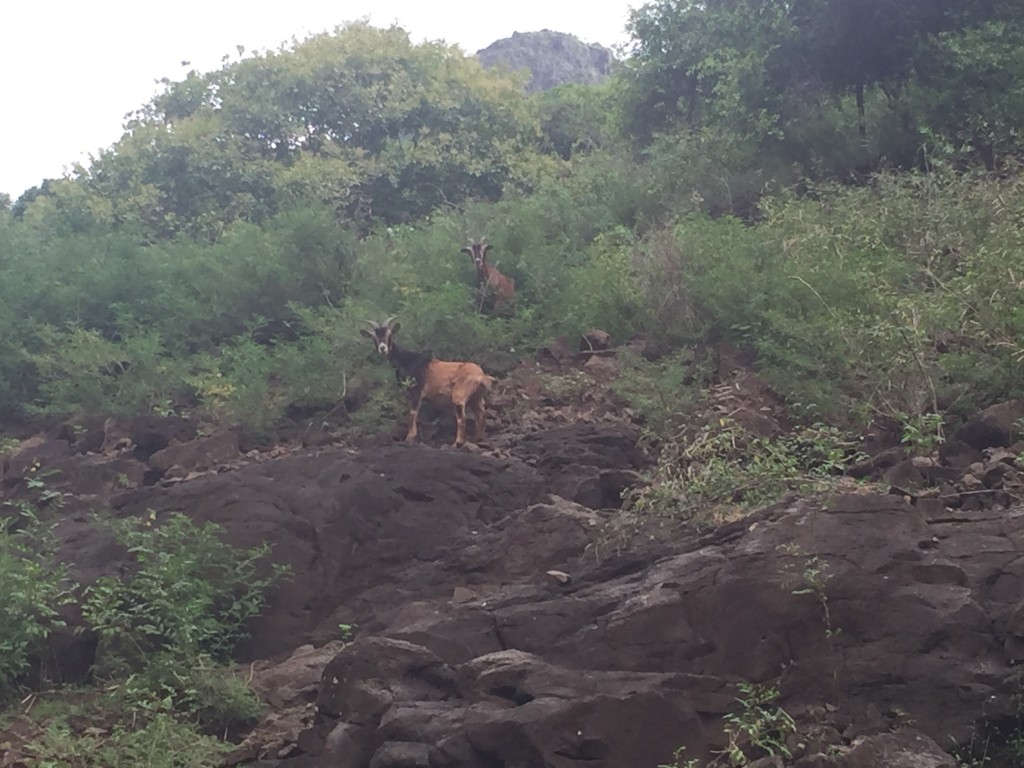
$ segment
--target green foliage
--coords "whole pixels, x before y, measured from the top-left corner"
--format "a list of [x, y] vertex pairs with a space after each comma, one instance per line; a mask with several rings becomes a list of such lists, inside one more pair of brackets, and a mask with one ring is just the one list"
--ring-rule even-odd
[[686, 351], [679, 351], [653, 362], [647, 362], [634, 352], [622, 355], [623, 366], [622, 372], [612, 384], [613, 391], [625, 398], [644, 425], [657, 436], [668, 437], [679, 424], [680, 416], [699, 403], [704, 393], [702, 383], [692, 373], [692, 355]]
[[1021, 675], [1015, 671], [1006, 682], [1017, 691], [1013, 696], [1014, 711], [1008, 714], [992, 715], [983, 712], [966, 744], [955, 744], [950, 751], [961, 768], [987, 768], [991, 766], [1006, 766], [1010, 768], [1021, 768], [1024, 764], [1024, 692]]
[[219, 765], [222, 757], [233, 748], [231, 744], [197, 732], [194, 726], [181, 722], [167, 713], [159, 713], [137, 728], [122, 724], [115, 725], [109, 734], [100, 728], [98, 733], [81, 734], [73, 732], [70, 726], [61, 722], [53, 723], [42, 736], [28, 746], [35, 758], [34, 768], [213, 768]]
[[570, 267], [566, 291], [567, 301], [564, 310], [566, 319], [578, 328], [599, 327], [617, 338], [627, 338], [636, 329], [636, 318], [641, 297], [630, 259], [631, 233], [624, 228], [618, 227], [597, 235], [578, 265]]
[[725, 715], [725, 731], [729, 741], [727, 752], [730, 766], [748, 766], [755, 759], [747, 753], [753, 751], [756, 757], [793, 757], [786, 744], [787, 737], [796, 733], [796, 725], [792, 717], [776, 703], [779, 695], [777, 686], [761, 685], [741, 681], [737, 686], [741, 692], [737, 699], [741, 708], [739, 712]]
[[685, 746], [679, 746], [673, 754], [673, 762], [660, 764], [656, 768], [700, 768], [699, 762], [696, 758], [685, 759], [685, 753], [686, 749]]
[[117, 191], [117, 220], [163, 236], [179, 232], [214, 239], [226, 223], [239, 219], [258, 222], [309, 197], [334, 203], [356, 220], [407, 221], [424, 215], [443, 203], [457, 203], [472, 197], [496, 198], [507, 184], [515, 186], [534, 162], [537, 125], [518, 79], [483, 69], [476, 61], [441, 43], [413, 44], [401, 28], [377, 29], [363, 23], [352, 23], [274, 52], [254, 54], [208, 74], [192, 73], [181, 83], [172, 83], [137, 115], [126, 138], [96, 161], [85, 178], [89, 188], [106, 197]]
[[51, 527], [40, 520], [35, 505], [21, 503], [15, 515], [9, 515], [9, 508], [0, 508], [6, 515], [0, 519], [0, 595], [0, 614], [5, 618], [0, 624], [0, 699], [6, 698], [22, 675], [28, 671], [30, 659], [42, 651], [46, 640], [54, 630], [65, 625], [60, 609], [72, 601], [71, 585], [67, 581], [64, 565], [55, 559], [56, 546]]
[[[821, 607], [826, 636], [830, 642], [839, 631], [832, 624], [831, 611], [826, 588], [833, 576], [828, 562], [817, 555], [809, 556], [802, 552], [797, 545], [781, 545], [778, 549], [797, 559], [785, 563], [782, 569], [789, 581], [796, 581], [796, 587], [791, 590], [792, 595], [813, 595]], [[836, 682], [836, 694], [838, 697], [838, 682]]]
[[49, 326], [41, 326], [37, 332], [41, 351], [31, 355], [41, 378], [40, 393], [43, 399], [42, 411], [66, 414], [82, 409], [128, 415], [149, 412], [157, 403], [181, 397], [183, 387], [180, 375], [165, 354], [162, 341], [158, 331], [139, 331], [115, 341], [106, 339], [97, 331], [74, 327], [64, 331]]
[[[412, 44], [405, 31], [354, 24], [171, 83], [136, 115], [122, 141], [64, 179], [48, 180], [0, 213], [0, 407], [7, 414], [194, 412], [263, 436], [294, 414], [333, 413], [350, 383], [385, 382], [388, 372], [357, 337], [363, 318], [402, 317], [402, 344], [455, 360], [526, 351], [595, 325], [622, 339], [641, 332], [671, 347], [727, 342], [757, 351], [761, 375], [812, 422], [826, 417], [861, 423], [881, 413], [913, 428], [1020, 390], [1024, 329], [1019, 300], [1022, 202], [1015, 130], [1022, 108], [1013, 77], [1022, 22], [1019, 7], [994, 0], [954, 9], [915, 1], [887, 10], [875, 0], [790, 4], [743, 2], [651, 2], [634, 13], [635, 51], [614, 82], [526, 95], [520, 78], [494, 73], [442, 43]], [[467, 237], [486, 235], [495, 246], [491, 259], [516, 282], [519, 306], [512, 318], [489, 318], [477, 313], [474, 270], [458, 249]], [[822, 177], [864, 182], [883, 159], [899, 168], [922, 162], [929, 174], [878, 174], [860, 187], [819, 182]], [[403, 407], [389, 392], [373, 395], [362, 427]], [[1002, 174], [993, 178], [963, 171], [976, 155]], [[938, 351], [938, 337], [958, 340]]]
[[820, 424], [775, 438], [757, 436], [736, 423], [723, 418], [689, 434], [682, 432], [661, 441], [661, 448], [656, 466], [646, 474], [644, 486], [634, 494], [633, 507], [641, 513], [708, 521], [722, 521], [737, 511], [756, 507], [775, 501], [787, 492], [823, 490], [833, 486], [853, 454], [853, 443], [836, 428]]
[[260, 563], [269, 553], [269, 544], [242, 551], [220, 541], [220, 527], [210, 522], [198, 527], [185, 515], [173, 514], [159, 525], [154, 525], [155, 515], [146, 520], [128, 520], [111, 522], [120, 543], [126, 547], [135, 565], [125, 576], [104, 576], [85, 590], [82, 612], [87, 623], [103, 642], [99, 662], [113, 671], [133, 670], [150, 655], [162, 652], [166, 658], [189, 663], [206, 655], [223, 661], [245, 635], [245, 623], [262, 609], [265, 590], [284, 574], [282, 567], [261, 568]]
[[[930, 93], [949, 94], [947, 117], [934, 113], [947, 135], [982, 123], [985, 133], [995, 125], [981, 116], [1000, 112], [988, 99], [1002, 99], [998, 78], [1012, 79], [1013, 66], [991, 83], [971, 76], [995, 71], [1004, 52], [1012, 50], [1013, 35], [991, 34], [1003, 24], [1020, 23], [1020, 13], [999, 2], [981, 2], [955, 8], [925, 0], [911, 0], [895, 5], [879, 0], [827, 0], [796, 4], [757, 0], [700, 3], [654, 0], [632, 11], [629, 28], [635, 38], [633, 56], [627, 63], [622, 103], [631, 132], [646, 145], [658, 134], [679, 128], [728, 132], [749, 146], [771, 154], [793, 154], [793, 131], [809, 139], [806, 125], [825, 125], [840, 114], [835, 108], [852, 95], [857, 153], [845, 171], [886, 160], [904, 163], [916, 161], [914, 148], [903, 141], [917, 130], [907, 112], [900, 108], [902, 128], [889, 137], [895, 141], [870, 151], [867, 110], [874, 91], [883, 91], [890, 108], [906, 96], [906, 85], [922, 82]], [[981, 98], [965, 104], [964, 93], [979, 90]], [[1019, 115], [1019, 105], [1011, 98], [1008, 111]], [[819, 156], [828, 146], [820, 143], [812, 148]], [[991, 25], [979, 34], [974, 28], [987, 23]], [[812, 159], [805, 149], [801, 162]]]
[[258, 721], [261, 710], [259, 699], [236, 671], [218, 664], [212, 657], [202, 653], [184, 657], [174, 650], [156, 652], [148, 655], [138, 672], [133, 672], [114, 686], [108, 686], [112, 691], [113, 700], [122, 713], [130, 713], [132, 718], [157, 718], [166, 714], [191, 722], [209, 734], [222, 734], [230, 729], [251, 726]]
[[919, 63], [920, 83], [913, 95], [923, 130], [930, 139], [932, 152], [945, 154], [976, 153], [990, 167], [1002, 166], [1008, 156], [1020, 159], [1024, 154], [1019, 128], [1020, 117], [1024, 112], [1024, 64], [1017, 54], [1024, 43], [1024, 24], [993, 21], [976, 28], [944, 33], [931, 40]]
[[[211, 736], [254, 725], [261, 712], [260, 702], [242, 677], [222, 664], [245, 633], [245, 622], [261, 610], [265, 589], [282, 575], [283, 568], [260, 565], [270, 549], [266, 545], [242, 551], [221, 542], [216, 524], [196, 525], [183, 515], [171, 515], [161, 526], [153, 526], [154, 515], [145, 521], [121, 521], [112, 525], [135, 563], [118, 577], [103, 577], [84, 591], [80, 606], [88, 627], [100, 638], [96, 669], [104, 678], [103, 691], [68, 691], [55, 697], [53, 706], [39, 708], [34, 716], [46, 724], [45, 731], [26, 748], [39, 766], [214, 766], [232, 746]], [[24, 504], [19, 507], [21, 526], [18, 531], [0, 530], [0, 575], [11, 589], [4, 590], [6, 621], [0, 630], [2, 685], [7, 686], [23, 669], [23, 660], [60, 621], [56, 609], [72, 600], [62, 581], [62, 572], [34, 549], [52, 553], [53, 539], [40, 535], [34, 507]], [[82, 721], [98, 723], [83, 732]], [[72, 714], [77, 722], [73, 730], [68, 721]]]
[[879, 176], [872, 188], [817, 187], [815, 199], [780, 196], [762, 203], [762, 223], [752, 227], [730, 218], [712, 220], [695, 214], [682, 219], [672, 233], [652, 233], [634, 251], [634, 270], [646, 300], [637, 325], [670, 344], [727, 342], [757, 350], [761, 376], [811, 419], [869, 418], [878, 412], [910, 424], [923, 417], [935, 421], [950, 403], [959, 413], [1020, 392], [1021, 340], [1024, 336], [1017, 290], [1024, 268], [1020, 260], [1022, 188], [1017, 176], [998, 182], [979, 176], [934, 173], [927, 176]]
[[539, 375], [546, 398], [554, 401], [558, 404], [564, 404], [581, 403], [584, 397], [592, 385], [592, 379], [584, 372], [580, 370], [574, 370], [567, 373], [558, 375]]
[[898, 413], [896, 415], [902, 424], [901, 437], [901, 443], [907, 446], [915, 453], [926, 455], [930, 454], [944, 442], [942, 414], [925, 413], [914, 416]]
[[56, 559], [57, 540], [52, 530], [56, 524], [48, 521], [53, 511], [59, 509], [64, 503], [63, 494], [49, 487], [46, 480], [49, 473], [41, 472], [37, 462], [28, 467], [25, 482], [26, 493], [8, 500], [0, 506], [0, 580], [4, 587], [0, 594], [0, 608], [6, 619], [0, 626], [0, 699], [6, 698], [19, 680], [28, 670], [32, 659], [40, 656], [51, 632], [66, 625], [61, 609], [73, 602], [76, 586], [67, 579], [65, 565]]
[[540, 128], [542, 136], [542, 149], [568, 160], [578, 154], [587, 154], [617, 140], [617, 128], [614, 124], [613, 92], [609, 86], [579, 85], [562, 85], [535, 95], [540, 117]]
[[199, 526], [182, 514], [173, 514], [157, 526], [153, 514], [146, 521], [128, 520], [111, 523], [118, 539], [132, 557], [133, 566], [121, 575], [102, 577], [84, 591], [82, 613], [87, 625], [100, 639], [95, 671], [112, 682], [118, 707], [133, 722], [158, 723], [170, 715], [214, 733], [256, 722], [260, 711], [259, 701], [238, 675], [220, 666], [246, 634], [245, 624], [262, 609], [267, 588], [284, 574], [284, 567], [261, 565], [269, 552], [268, 544], [242, 551], [220, 541], [220, 527], [211, 523]]
[[17, 438], [12, 438], [0, 435], [0, 458], [3, 458], [13, 453], [20, 446], [20, 442]]

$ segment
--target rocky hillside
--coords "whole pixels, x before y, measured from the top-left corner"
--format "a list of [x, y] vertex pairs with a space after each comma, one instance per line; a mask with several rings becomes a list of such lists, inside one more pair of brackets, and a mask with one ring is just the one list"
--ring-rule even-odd
[[586, 44], [573, 35], [547, 30], [536, 32], [514, 33], [511, 37], [496, 41], [486, 48], [477, 52], [476, 56], [483, 65], [489, 68], [503, 66], [513, 71], [527, 69], [531, 75], [527, 88], [529, 92], [543, 91], [564, 84], [594, 84], [602, 82], [609, 74], [613, 59], [612, 50], [597, 44]]
[[[234, 545], [273, 541], [275, 558], [292, 569], [253, 628], [244, 675], [259, 692], [267, 711], [260, 725], [241, 740], [224, 765], [472, 768], [476, 766], [672, 766], [676, 748], [686, 746], [685, 758], [712, 760], [730, 745], [728, 718], [736, 716], [743, 684], [777, 688], [781, 716], [771, 722], [787, 762], [803, 768], [955, 767], [948, 750], [991, 735], [1018, 716], [1013, 668], [1024, 658], [1020, 589], [1024, 576], [1024, 483], [1015, 426], [1024, 410], [1014, 402], [993, 406], [962, 428], [936, 457], [914, 457], [899, 448], [880, 451], [854, 470], [864, 483], [839, 484], [832, 494], [789, 499], [714, 531], [642, 520], [620, 510], [623, 491], [639, 482], [648, 457], [637, 447], [640, 431], [607, 385], [619, 372], [616, 354], [561, 354], [548, 350], [506, 373], [493, 400], [493, 436], [472, 450], [451, 450], [449, 418], [423, 429], [424, 445], [393, 444], [389, 435], [362, 445], [319, 438], [242, 454], [234, 434], [199, 437], [187, 423], [166, 419], [75, 426], [33, 437], [3, 464], [0, 487], [7, 501], [25, 493], [33, 473], [53, 471], [53, 487], [66, 494], [57, 529], [63, 556], [83, 584], [124, 567], [121, 552], [85, 511], [102, 505], [123, 519], [185, 511], [196, 520], [219, 522]], [[69, 631], [55, 649], [55, 671], [68, 683], [84, 678], [96, 643]], [[23, 724], [0, 736], [4, 766], [33, 765], [18, 750], [33, 733]], [[737, 404], [750, 372], [731, 371], [730, 405], [778, 422], [774, 409], [753, 399]], [[544, 370], [576, 383], [557, 392], [542, 387]]]

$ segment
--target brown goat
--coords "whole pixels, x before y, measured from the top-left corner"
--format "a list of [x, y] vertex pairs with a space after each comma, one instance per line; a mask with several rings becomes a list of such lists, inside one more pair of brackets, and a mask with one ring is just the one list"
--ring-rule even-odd
[[515, 281], [502, 273], [495, 267], [490, 265], [487, 260], [487, 254], [493, 246], [487, 243], [485, 238], [478, 241], [472, 241], [461, 250], [469, 255], [476, 267], [480, 297], [479, 311], [483, 312], [486, 303], [494, 313], [511, 313], [516, 302]]
[[379, 354], [388, 358], [395, 370], [396, 379], [401, 383], [404, 379], [412, 379], [413, 383], [409, 390], [410, 402], [410, 423], [405, 441], [410, 442], [416, 440], [418, 413], [424, 400], [454, 407], [456, 423], [455, 448], [465, 443], [465, 423], [467, 407], [472, 410], [475, 427], [474, 441], [479, 442], [485, 437], [485, 397], [496, 379], [484, 373], [480, 365], [470, 362], [451, 362], [436, 360], [432, 355], [400, 349], [393, 339], [402, 325], [391, 317], [382, 324], [366, 320], [373, 330], [361, 329], [361, 334], [371, 339]]

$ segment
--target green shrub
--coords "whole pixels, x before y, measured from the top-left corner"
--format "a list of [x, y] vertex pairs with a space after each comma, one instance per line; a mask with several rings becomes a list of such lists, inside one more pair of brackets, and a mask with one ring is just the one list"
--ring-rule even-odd
[[636, 353], [624, 353], [621, 357], [623, 364], [622, 372], [611, 385], [612, 389], [627, 400], [630, 407], [642, 421], [648, 433], [659, 438], [668, 438], [675, 434], [680, 422], [688, 420], [688, 412], [702, 400], [705, 383], [700, 370], [695, 370], [691, 352], [681, 349], [654, 362], [646, 361]]
[[757, 436], [736, 423], [723, 418], [707, 424], [700, 429], [677, 434], [663, 441], [656, 465], [646, 473], [644, 485], [632, 496], [632, 507], [641, 513], [695, 520], [699, 522], [722, 522], [734, 514], [773, 502], [789, 491], [809, 492], [831, 488], [848, 463], [859, 458], [852, 441], [834, 427], [818, 424], [775, 438]]
[[97, 662], [112, 669], [133, 670], [151, 654], [162, 650], [180, 659], [193, 659], [206, 655], [218, 660], [226, 659], [239, 640], [246, 636], [245, 623], [262, 609], [265, 590], [283, 575], [284, 567], [261, 568], [260, 562], [269, 554], [270, 546], [266, 544], [244, 551], [220, 541], [221, 528], [213, 522], [198, 526], [186, 516], [177, 512], [156, 526], [154, 514], [147, 519], [111, 522], [118, 539], [130, 554], [134, 565], [123, 577], [104, 576], [85, 590], [82, 611], [87, 624], [102, 640]]
[[261, 704], [256, 694], [238, 673], [203, 653], [186, 656], [175, 650], [162, 650], [147, 655], [140, 669], [108, 686], [117, 710], [123, 716], [149, 718], [169, 714], [198, 726], [204, 733], [219, 734], [255, 725], [261, 713]]
[[47, 486], [44, 473], [40, 473], [38, 463], [29, 467], [25, 484], [30, 495], [0, 504], [0, 614], [4, 619], [0, 624], [0, 701], [8, 696], [18, 681], [29, 669], [31, 659], [40, 655], [50, 634], [56, 629], [65, 626], [60, 609], [73, 602], [76, 586], [67, 579], [65, 565], [56, 558], [57, 544], [52, 523], [46, 522], [47, 512], [63, 505], [63, 495]]
[[82, 734], [74, 732], [65, 722], [51, 723], [45, 734], [30, 744], [27, 750], [35, 756], [34, 768], [213, 768], [219, 765], [222, 757], [233, 748], [231, 744], [198, 732], [195, 726], [181, 721], [166, 713], [160, 713], [147, 720], [140, 728], [117, 723], [109, 732], [101, 728], [93, 732]]
[[648, 298], [642, 294], [630, 260], [630, 248], [633, 238], [628, 230], [618, 228], [608, 232], [599, 234], [588, 248], [582, 252], [579, 263], [569, 268], [566, 298], [563, 308], [566, 330], [572, 329], [579, 332], [591, 327], [601, 328], [621, 340], [627, 338], [636, 330], [638, 316], [642, 313], [641, 306]]
[[725, 715], [725, 731], [729, 740], [727, 751], [730, 766], [740, 767], [750, 765], [759, 757], [792, 757], [786, 738], [796, 733], [796, 724], [791, 715], [778, 705], [779, 690], [777, 685], [763, 685], [747, 682], [738, 682], [740, 694], [737, 698], [740, 708], [739, 712]]
[[4, 619], [0, 624], [0, 700], [8, 695], [19, 678], [28, 671], [30, 659], [42, 651], [46, 640], [53, 630], [66, 625], [60, 614], [60, 608], [72, 601], [71, 587], [67, 581], [64, 565], [55, 559], [56, 544], [50, 529], [31, 514], [0, 517], [0, 612]]
[[37, 408], [41, 412], [67, 414], [82, 409], [108, 414], [131, 415], [150, 412], [155, 405], [183, 397], [186, 389], [181, 372], [182, 364], [167, 354], [160, 332], [156, 330], [125, 329], [119, 341], [109, 340], [97, 331], [78, 327], [60, 330], [51, 326], [40, 326], [37, 333], [40, 350], [30, 356], [39, 374], [42, 401]]

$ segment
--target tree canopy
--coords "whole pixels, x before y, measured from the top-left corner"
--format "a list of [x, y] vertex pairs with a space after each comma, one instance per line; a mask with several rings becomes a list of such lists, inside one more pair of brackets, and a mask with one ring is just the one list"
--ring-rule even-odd
[[120, 226], [136, 226], [159, 238], [182, 232], [216, 237], [224, 223], [239, 219], [260, 222], [308, 197], [332, 202], [349, 220], [396, 222], [415, 220], [443, 203], [458, 203], [471, 198], [496, 199], [507, 186], [526, 181], [536, 160], [538, 125], [519, 77], [488, 71], [453, 47], [438, 43], [412, 44], [405, 30], [355, 23], [278, 51], [252, 55], [210, 73], [192, 72], [181, 82], [166, 82], [164, 91], [135, 115], [124, 138], [81, 172], [89, 192], [117, 203], [112, 214]]

